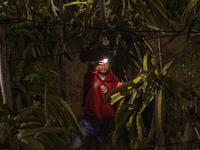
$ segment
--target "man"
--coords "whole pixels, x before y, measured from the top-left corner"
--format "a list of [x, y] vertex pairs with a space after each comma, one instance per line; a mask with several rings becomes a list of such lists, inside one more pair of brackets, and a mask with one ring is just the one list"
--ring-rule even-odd
[[109, 100], [106, 104], [103, 104], [103, 101], [106, 95], [112, 89], [116, 87], [119, 82], [119, 80], [113, 73], [110, 69], [108, 59], [104, 59], [99, 61], [97, 65], [91, 65], [85, 75], [84, 82], [84, 89], [83, 106], [82, 104], [84, 116], [83, 120], [79, 124], [85, 138], [85, 141], [81, 141], [78, 136], [72, 140], [71, 147], [72, 150], [81, 150], [83, 145], [87, 140], [90, 137], [94, 137], [96, 140], [96, 150], [101, 149], [101, 144], [98, 138], [99, 137], [106, 135], [107, 132], [108, 134], [109, 129], [110, 121], [115, 115], [115, 106], [111, 105]]

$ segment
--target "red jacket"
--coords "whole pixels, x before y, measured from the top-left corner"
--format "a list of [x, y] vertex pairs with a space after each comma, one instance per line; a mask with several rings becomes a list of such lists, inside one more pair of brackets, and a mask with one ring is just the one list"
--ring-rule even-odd
[[94, 71], [90, 68], [89, 68], [85, 75], [84, 82], [84, 88], [83, 107], [83, 112], [85, 116], [88, 116], [94, 118], [94, 119], [105, 120], [113, 118], [115, 115], [115, 108], [114, 106], [110, 104], [110, 100], [108, 100], [106, 104], [103, 104], [103, 101], [106, 95], [112, 89], [116, 87], [119, 80], [113, 73], [110, 69], [104, 80], [101, 80], [101, 79], [98, 74], [97, 71]]

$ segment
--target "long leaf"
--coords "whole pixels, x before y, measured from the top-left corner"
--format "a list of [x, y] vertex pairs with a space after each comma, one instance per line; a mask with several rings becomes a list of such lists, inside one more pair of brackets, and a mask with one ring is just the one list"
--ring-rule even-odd
[[143, 69], [144, 71], [148, 71], [147, 61], [148, 59], [148, 54], [146, 54], [144, 55], [143, 64]]
[[21, 145], [28, 150], [44, 150], [44, 147], [38, 142], [34, 139], [30, 137], [28, 137], [21, 139], [20, 142]]
[[142, 118], [138, 115], [137, 115], [136, 120], [136, 124], [138, 137], [141, 142], [143, 138], [142, 130], [141, 119]]
[[132, 81], [136, 84], [140, 82], [142, 78], [142, 74], [140, 74], [140, 75]]
[[28, 122], [25, 122], [20, 124], [20, 129], [30, 129], [38, 127], [42, 127], [44, 125], [40, 122], [36, 121], [32, 121]]
[[131, 58], [131, 62], [132, 60], [133, 62], [138, 69], [142, 69], [141, 68], [138, 63], [138, 62]]
[[27, 129], [23, 129], [25, 130], [19, 129], [18, 131], [19, 133], [17, 134], [18, 140], [19, 140], [27, 136], [33, 135], [38, 133], [53, 132], [57, 132], [66, 133], [66, 130], [62, 128], [58, 127], [47, 127], [49, 128], [39, 127], [41, 128]]
[[49, 132], [44, 134], [48, 137], [49, 141], [50, 139], [51, 141], [54, 145], [56, 149], [57, 150], [68, 150], [69, 146], [69, 141], [68, 143], [67, 139], [64, 138], [64, 134], [63, 137], [59, 136], [59, 134], [57, 134], [54, 132]]
[[173, 59], [166, 64], [163, 68], [161, 72], [164, 76], [165, 75], [167, 74], [167, 69], [171, 66], [175, 59], [175, 56]]
[[63, 126], [63, 119], [61, 114], [60, 113], [60, 109], [56, 109], [60, 107], [60, 106], [54, 103], [53, 103], [47, 107], [49, 107], [49, 111], [51, 115], [52, 113], [53, 118], [54, 116], [57, 122], [60, 126]]
[[184, 20], [184, 24], [187, 25], [188, 24], [188, 20], [190, 19], [193, 8], [195, 7], [197, 2], [199, 1], [197, 0], [191, 0], [185, 10], [182, 16], [182, 17]]
[[[119, 136], [121, 129], [125, 122], [128, 118], [131, 112], [132, 111], [127, 111], [127, 109], [128, 105], [126, 104], [125, 104], [121, 106], [116, 115], [115, 121], [116, 123], [115, 129], [112, 137], [112, 142], [115, 143], [116, 143], [117, 139]], [[123, 100], [119, 103], [123, 103], [124, 102], [124, 98]]]
[[70, 116], [71, 116], [72, 120], [71, 120], [73, 124], [73, 125], [75, 128], [79, 133], [81, 139], [84, 139], [82, 132], [79, 126], [76, 118], [73, 112], [69, 106], [63, 99], [59, 98], [60, 101], [63, 107], [68, 111]]
[[24, 117], [37, 110], [39, 105], [39, 102], [37, 103], [33, 106], [31, 106], [27, 107], [20, 112], [21, 113], [17, 115], [14, 119], [17, 123], [18, 122]]
[[49, 150], [56, 150], [55, 145], [54, 147], [54, 142], [56, 141], [51, 141], [49, 137], [44, 134], [40, 134], [38, 137], [39, 140], [42, 145], [44, 145], [45, 148]]
[[159, 4], [153, 0], [148, 0], [148, 2], [149, 2], [162, 14], [165, 19], [168, 19], [166, 11], [163, 6]]
[[71, 3], [63, 4], [64, 8], [65, 7], [73, 5], [78, 5], [82, 4], [86, 5], [88, 3], [86, 2], [69, 2]]
[[162, 89], [160, 89], [157, 96], [155, 105], [156, 109], [155, 117], [156, 123], [156, 138], [158, 142], [157, 144], [159, 144], [157, 145], [163, 144], [164, 141], [163, 140], [164, 135], [163, 134], [163, 124], [162, 120], [163, 116], [162, 117], [162, 112], [163, 98]]
[[135, 49], [140, 62], [141, 64], [142, 62], [142, 57], [139, 49], [136, 43], [134, 43]]
[[134, 102], [138, 93], [137, 94], [137, 90], [133, 91], [131, 96], [129, 100], [129, 104], [134, 104]]
[[188, 39], [182, 44], [181, 45], [174, 53], [172, 58], [163, 68], [161, 72], [164, 76], [165, 75], [167, 74], [167, 71], [169, 68], [173, 63], [177, 56], [183, 51], [186, 46], [187, 45], [192, 41], [196, 40], [197, 39], [198, 40], [199, 39], [199, 35], [195, 35], [193, 36]]
[[111, 96], [111, 105], [112, 105], [118, 101], [126, 96], [130, 95], [131, 92], [129, 91], [124, 91], [117, 93]]
[[132, 86], [130, 87], [135, 87], [135, 83], [131, 81], [129, 81], [125, 83], [120, 86], [113, 89], [107, 94], [103, 102], [105, 104], [107, 101], [111, 96], [112, 95], [117, 92], [123, 89]]
[[150, 96], [143, 101], [142, 106], [142, 107], [138, 113], [139, 117], [141, 115], [144, 110], [152, 101], [155, 97], [155, 95], [152, 95]]
[[147, 27], [150, 27], [148, 28], [153, 29], [157, 31], [161, 31], [162, 29], [153, 24], [152, 24], [148, 22], [146, 23]]

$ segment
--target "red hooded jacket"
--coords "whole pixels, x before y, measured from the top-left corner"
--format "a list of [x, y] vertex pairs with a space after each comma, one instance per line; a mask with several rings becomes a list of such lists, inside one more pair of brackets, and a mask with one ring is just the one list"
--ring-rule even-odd
[[92, 67], [90, 67], [86, 73], [85, 75], [84, 82], [84, 88], [83, 107], [83, 112], [85, 116], [87, 116], [91, 117], [95, 119], [103, 120], [107, 120], [113, 118], [115, 115], [115, 108], [114, 106], [110, 104], [110, 100], [107, 101], [106, 104], [103, 104], [103, 101], [106, 95], [111, 90], [116, 87], [119, 80], [113, 73], [110, 69], [104, 80], [101, 80], [96, 70], [94, 71], [93, 72]]

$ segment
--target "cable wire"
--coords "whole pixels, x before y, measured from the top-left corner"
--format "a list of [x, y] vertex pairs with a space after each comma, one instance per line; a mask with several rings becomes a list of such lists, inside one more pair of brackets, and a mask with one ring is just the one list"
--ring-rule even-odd
[[[46, 24], [59, 25], [71, 27], [84, 28], [86, 28], [94, 30], [100, 30], [105, 31], [105, 30], [113, 32], [119, 31], [117, 32], [127, 32], [132, 34], [137, 33], [164, 33], [162, 32], [168, 33], [168, 35], [156, 36], [152, 37], [144, 38], [144, 40], [151, 40], [159, 38], [164, 38], [176, 36], [183, 36], [188, 34], [187, 32], [180, 30], [182, 31], [170, 31], [158, 30], [154, 31], [148, 30], [128, 30], [116, 28], [107, 29], [99, 27], [83, 26], [73, 25], [64, 23], [56, 22], [51, 22], [39, 20], [38, 22], [38, 20], [18, 19], [10, 19], [10, 22], [8, 23], [6, 24], [15, 24], [21, 22], [26, 22], [37, 23]], [[45, 58], [57, 56], [64, 55], [64, 52], [63, 54], [50, 55], [38, 56], [38, 58], [28, 58], [12, 60], [9, 60], [9, 62], [15, 62], [20, 61], [33, 59], [31, 60], [37, 60], [41, 58]], [[69, 55], [70, 54], [77, 53], [81, 53], [81, 51], [76, 51], [78, 52], [65, 52], [65, 54]], [[191, 32], [189, 33], [196, 34], [200, 33], [200, 31], [196, 32]], [[131, 42], [136, 42], [139, 40], [135, 40]], [[118, 45], [112, 45], [113, 47], [116, 46], [120, 46]], [[12, 21], [18, 21], [16, 22], [11, 22]], [[0, 23], [0, 25], [3, 24], [5, 23]], [[38, 26], [42, 26], [40, 25], [35, 25]], [[59, 40], [54, 40], [57, 41]]]
[[[163, 33], [161, 32], [170, 33], [178, 33], [189, 34], [186, 31], [182, 30], [177, 31], [175, 30], [144, 30], [138, 29], [136, 30], [132, 29], [134, 30], [129, 30], [117, 28], [107, 28], [97, 27], [87, 26], [71, 24], [57, 22], [53, 22], [40, 20], [36, 20], [20, 19], [8, 19], [11, 21], [16, 21], [18, 22], [17, 23], [22, 22], [27, 22], [38, 23], [47, 24], [58, 25], [70, 27], [83, 28], [85, 28], [95, 30], [109, 31], [113, 32], [118, 31], [125, 32], [142, 33], [160, 33], [158, 32]], [[191, 32], [189, 33], [196, 34], [200, 33], [200, 31], [189, 31]], [[16, 22], [12, 22], [8, 23], [0, 23], [0, 25], [3, 24], [15, 24]]]

